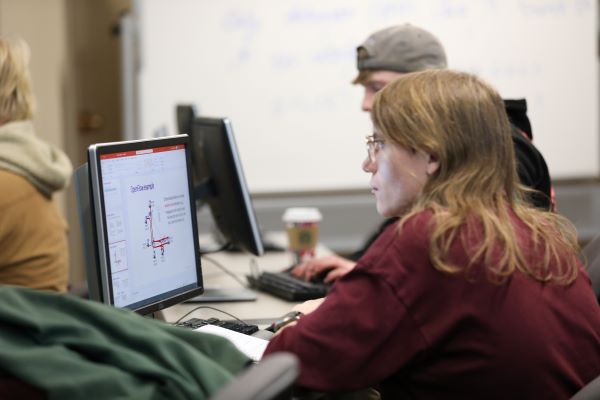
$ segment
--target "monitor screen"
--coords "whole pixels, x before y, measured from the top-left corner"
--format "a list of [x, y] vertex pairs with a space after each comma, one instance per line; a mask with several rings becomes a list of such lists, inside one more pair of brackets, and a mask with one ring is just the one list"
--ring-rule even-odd
[[190, 136], [192, 144], [192, 153], [196, 199], [208, 203], [214, 220], [220, 232], [229, 244], [259, 256], [265, 252], [251, 200], [247, 187], [230, 120], [226, 118], [218, 118], [196, 117], [193, 122]]
[[[85, 240], [96, 250], [91, 254], [87, 254], [86, 259], [95, 261], [95, 269], [88, 267], [88, 284], [93, 281], [89, 291], [93, 298], [118, 307], [131, 309], [144, 314], [159, 310], [201, 294], [203, 290], [195, 210], [191, 177], [191, 162], [189, 138], [184, 135], [163, 138], [92, 145], [88, 150], [88, 170], [92, 240]], [[80, 197], [86, 192], [79, 181], [87, 174], [78, 171], [78, 193]]]

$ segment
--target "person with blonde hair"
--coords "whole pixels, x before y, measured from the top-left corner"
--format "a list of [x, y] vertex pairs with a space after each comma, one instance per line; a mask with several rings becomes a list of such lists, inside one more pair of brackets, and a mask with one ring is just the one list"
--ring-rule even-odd
[[375, 386], [383, 398], [461, 399], [470, 398], [503, 399], [566, 399], [600, 373], [600, 310], [578, 256], [575, 227], [561, 215], [534, 207], [527, 200], [527, 190], [518, 180], [510, 124], [500, 95], [489, 85], [473, 75], [449, 70], [428, 70], [404, 75], [375, 94], [372, 112], [373, 134], [367, 138], [368, 156], [362, 164], [369, 177], [378, 212], [385, 217], [399, 217], [398, 222], [387, 227], [352, 270], [338, 280], [325, 299], [314, 300], [295, 306], [296, 312], [270, 342], [264, 355], [286, 350], [299, 356], [301, 367], [299, 386], [322, 392], [340, 392]]
[[30, 51], [26, 42], [20, 39], [11, 40], [0, 37], [0, 189], [2, 193], [0, 201], [0, 283], [63, 292], [67, 290], [69, 264], [68, 260], [67, 225], [53, 200], [52, 194], [67, 187], [72, 171], [72, 165], [65, 153], [36, 137], [32, 120], [34, 112], [34, 98], [28, 66]]

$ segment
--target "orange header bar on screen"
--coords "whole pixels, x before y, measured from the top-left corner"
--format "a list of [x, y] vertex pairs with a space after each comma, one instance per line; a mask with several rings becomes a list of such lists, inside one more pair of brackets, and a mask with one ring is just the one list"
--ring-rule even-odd
[[166, 146], [149, 149], [135, 150], [124, 152], [120, 152], [108, 154], [104, 154], [100, 156], [100, 160], [108, 159], [126, 157], [149, 154], [168, 151], [179, 150], [186, 148], [184, 145], [180, 144], [181, 145]]

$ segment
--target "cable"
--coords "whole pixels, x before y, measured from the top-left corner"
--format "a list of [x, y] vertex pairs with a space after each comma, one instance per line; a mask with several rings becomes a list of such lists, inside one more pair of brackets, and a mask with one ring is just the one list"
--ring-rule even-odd
[[214, 307], [208, 306], [202, 305], [204, 306], [199, 306], [194, 308], [188, 312], [178, 319], [175, 323], [176, 324], [180, 323], [183, 319], [192, 313], [200, 309], [206, 308], [207, 309], [212, 309], [212, 310], [220, 312], [244, 324], [245, 325], [249, 325], [248, 323], [233, 315], [227, 312]]
[[223, 265], [219, 262], [212, 258], [213, 257], [204, 256], [203, 258], [211, 263], [235, 280], [243, 286], [241, 287], [247, 288], [248, 286], [246, 283], [232, 272], [230, 271]]
[[203, 256], [207, 254], [211, 254], [220, 252], [226, 250], [232, 246], [232, 242], [228, 242], [217, 248], [212, 250], [202, 251], [199, 252], [200, 256]]

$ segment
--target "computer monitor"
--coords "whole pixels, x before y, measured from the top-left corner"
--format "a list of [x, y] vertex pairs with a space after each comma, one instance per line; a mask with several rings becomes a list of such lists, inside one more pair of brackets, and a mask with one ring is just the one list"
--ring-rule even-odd
[[195, 115], [192, 106], [179, 106], [178, 115], [188, 116], [179, 120], [178, 127], [180, 133], [188, 131], [191, 137], [195, 192], [196, 200], [202, 203], [207, 203], [217, 227], [227, 244], [256, 255], [264, 254], [264, 248], [242, 167], [233, 132], [231, 121], [225, 118], [194, 117], [190, 127], [190, 115]]
[[185, 134], [170, 137], [91, 145], [88, 150], [88, 162], [76, 171], [76, 186], [82, 231], [86, 252], [87, 281], [91, 298], [117, 307], [132, 309], [144, 315], [195, 297], [203, 292], [203, 285], [192, 180], [190, 140]]
[[198, 115], [196, 107], [194, 104], [177, 104], [176, 107], [176, 120], [177, 130], [179, 134], [186, 134], [190, 135], [192, 130], [193, 123]]

